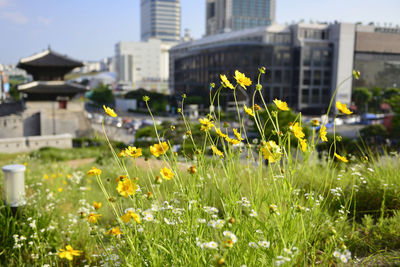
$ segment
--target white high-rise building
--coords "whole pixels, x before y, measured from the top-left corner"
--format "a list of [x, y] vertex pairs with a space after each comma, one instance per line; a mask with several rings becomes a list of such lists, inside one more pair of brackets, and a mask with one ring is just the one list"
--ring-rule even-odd
[[267, 26], [275, 22], [275, 12], [276, 0], [206, 0], [206, 35], [211, 35], [220, 33], [240, 30], [262, 26]]
[[146, 41], [150, 38], [156, 38], [161, 40], [164, 42], [179, 42], [180, 38], [181, 28], [181, 17], [180, 0], [141, 0], [141, 40]]
[[126, 85], [126, 89], [134, 89], [143, 88], [149, 91], [153, 91], [163, 93], [168, 93], [169, 65], [169, 50], [172, 44], [163, 43], [161, 40], [155, 39], [150, 39], [145, 42], [120, 42], [116, 44], [115, 51], [115, 65], [118, 83]]

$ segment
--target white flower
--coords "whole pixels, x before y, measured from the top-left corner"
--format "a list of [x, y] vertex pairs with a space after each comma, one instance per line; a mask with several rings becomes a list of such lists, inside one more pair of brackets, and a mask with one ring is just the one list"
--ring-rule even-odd
[[223, 234], [223, 236], [227, 237], [229, 239], [234, 243], [238, 242], [237, 241], [237, 238], [235, 234], [229, 231], [224, 231]]
[[269, 248], [270, 246], [270, 242], [266, 241], [259, 241], [258, 244], [259, 246], [265, 248]]
[[213, 241], [206, 243], [205, 247], [211, 249], [217, 249], [218, 247], [218, 243], [217, 243]]
[[249, 215], [249, 216], [253, 217], [257, 217], [258, 215], [258, 213], [253, 209], [252, 209]]
[[253, 248], [258, 248], [258, 245], [254, 242], [249, 242], [249, 246]]
[[142, 214], [144, 214], [143, 220], [146, 221], [153, 221], [154, 217], [152, 213], [148, 212]]
[[206, 220], [202, 218], [200, 218], [199, 217], [198, 222], [202, 224], [206, 223]]
[[347, 257], [346, 256], [342, 254], [340, 257], [340, 259], [343, 263], [347, 263], [348, 261]]

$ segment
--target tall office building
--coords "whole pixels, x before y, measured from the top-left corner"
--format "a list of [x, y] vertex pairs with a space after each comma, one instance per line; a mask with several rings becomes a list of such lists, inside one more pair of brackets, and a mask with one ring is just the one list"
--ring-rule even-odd
[[226, 32], [239, 30], [261, 26], [266, 26], [272, 24], [275, 20], [275, 8], [276, 0], [206, 0], [206, 35], [211, 35]]
[[180, 0], [141, 0], [141, 37], [142, 41], [146, 41], [150, 38], [155, 38], [159, 39], [164, 42], [177, 42], [180, 40], [181, 22], [181, 17]]

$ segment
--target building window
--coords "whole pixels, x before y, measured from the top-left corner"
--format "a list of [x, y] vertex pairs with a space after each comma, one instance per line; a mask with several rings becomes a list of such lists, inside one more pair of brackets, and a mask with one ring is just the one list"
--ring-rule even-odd
[[315, 72], [314, 70], [313, 77], [313, 85], [320, 85], [321, 83], [321, 71], [317, 70]]
[[304, 104], [308, 104], [309, 102], [309, 98], [308, 100], [309, 96], [309, 89], [303, 89], [302, 92], [302, 101], [300, 101]]
[[306, 85], [310, 85], [311, 81], [311, 71], [309, 70], [305, 70], [303, 73], [303, 84]]

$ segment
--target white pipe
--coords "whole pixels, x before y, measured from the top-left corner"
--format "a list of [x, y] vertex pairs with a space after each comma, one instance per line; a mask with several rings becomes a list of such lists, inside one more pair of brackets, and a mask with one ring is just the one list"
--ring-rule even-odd
[[26, 204], [25, 195], [25, 191], [24, 174], [26, 169], [24, 165], [15, 164], [13, 165], [7, 165], [2, 167], [4, 174], [4, 187], [5, 201], [6, 205], [13, 207], [18, 207], [22, 206]]

